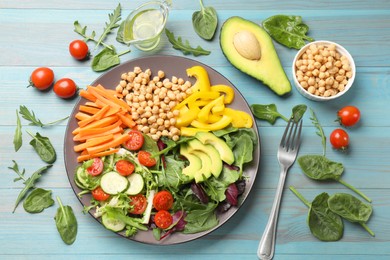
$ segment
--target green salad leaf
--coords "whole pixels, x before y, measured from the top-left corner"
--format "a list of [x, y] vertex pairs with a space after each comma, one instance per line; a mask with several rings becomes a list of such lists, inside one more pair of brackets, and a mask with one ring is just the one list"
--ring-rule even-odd
[[36, 188], [30, 193], [24, 201], [23, 206], [26, 212], [33, 213], [38, 213], [51, 206], [54, 204], [54, 200], [52, 198], [52, 192], [51, 190], [47, 190], [40, 188]]
[[176, 39], [173, 33], [167, 29], [165, 29], [165, 32], [167, 36], [169, 41], [173, 46], [173, 48], [179, 50], [185, 55], [191, 54], [195, 56], [206, 55], [208, 55], [212, 52], [203, 49], [200, 45], [195, 48], [191, 46], [188, 40], [187, 39], [184, 43], [181, 37], [179, 37]]
[[18, 110], [16, 110], [17, 123], [16, 127], [13, 141], [15, 152], [17, 152], [21, 147], [23, 142], [22, 139], [22, 127], [20, 119], [18, 112]]
[[216, 31], [218, 23], [218, 19], [216, 9], [210, 6], [206, 7], [203, 4], [202, 0], [200, 0], [200, 2], [201, 10], [199, 11], [194, 12], [192, 16], [192, 21], [193, 27], [196, 33], [202, 38], [206, 40], [211, 40], [213, 37]]

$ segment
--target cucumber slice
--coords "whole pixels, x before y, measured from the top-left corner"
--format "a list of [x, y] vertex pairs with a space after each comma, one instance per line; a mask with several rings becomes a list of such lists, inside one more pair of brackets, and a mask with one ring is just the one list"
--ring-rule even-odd
[[134, 173], [127, 177], [128, 182], [129, 180], [129, 187], [126, 191], [127, 194], [130, 195], [134, 195], [138, 194], [143, 190], [144, 186], [144, 180], [141, 174], [135, 173]]
[[112, 171], [111, 172], [105, 173], [102, 177], [100, 183], [101, 187], [103, 190], [105, 192], [112, 195], [115, 195], [126, 190], [128, 188], [129, 182], [126, 177], [122, 176], [116, 172]]
[[102, 223], [105, 227], [106, 228], [112, 231], [117, 232], [118, 232], [124, 229], [126, 225], [124, 222], [118, 219], [108, 216], [108, 214], [103, 214], [102, 217]]

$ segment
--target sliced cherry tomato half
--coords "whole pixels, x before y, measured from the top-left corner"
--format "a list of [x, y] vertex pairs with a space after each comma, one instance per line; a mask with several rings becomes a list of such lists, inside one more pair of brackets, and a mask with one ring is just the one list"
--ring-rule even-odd
[[173, 218], [171, 214], [167, 211], [165, 210], [161, 210], [157, 212], [154, 218], [154, 221], [157, 227], [162, 228], [160, 229], [165, 229], [171, 226], [173, 222]]
[[132, 206], [130, 210], [129, 209], [129, 213], [134, 214], [142, 214], [145, 212], [147, 205], [147, 201], [146, 197], [142, 194], [136, 194], [138, 195], [130, 196], [129, 195], [130, 201], [130, 206]]
[[76, 59], [78, 60], [82, 60], [86, 58], [88, 56], [89, 52], [88, 46], [85, 41], [79, 40], [75, 40], [71, 42], [69, 46], [69, 51], [71, 55], [72, 56]]
[[64, 99], [73, 97], [76, 93], [77, 91], [77, 87], [75, 83], [72, 79], [66, 78], [62, 78], [55, 83], [53, 89], [56, 95]]
[[98, 187], [92, 191], [92, 195], [95, 200], [102, 201], [106, 201], [110, 196], [109, 194], [105, 193], [101, 187]]
[[132, 130], [128, 132], [130, 139], [124, 143], [125, 148], [132, 151], [136, 151], [142, 148], [142, 147], [144, 143], [144, 137], [142, 133], [140, 131], [136, 130]]
[[152, 166], [156, 165], [157, 162], [155, 158], [151, 157], [151, 154], [149, 152], [141, 150], [141, 151], [138, 152], [138, 159], [141, 164], [148, 167], [152, 167]]
[[340, 124], [346, 127], [350, 127], [355, 125], [360, 119], [360, 111], [357, 107], [353, 106], [347, 106], [340, 109], [337, 114]]
[[153, 199], [153, 205], [156, 210], [170, 210], [172, 207], [174, 200], [172, 195], [171, 192], [170, 192], [166, 190], [162, 190], [157, 193], [156, 194]]
[[116, 170], [120, 175], [124, 176], [128, 176], [132, 174], [134, 172], [135, 168], [134, 164], [126, 160], [118, 160], [116, 163], [115, 168], [116, 166]]
[[103, 170], [103, 161], [99, 158], [94, 158], [91, 166], [87, 168], [87, 172], [93, 176], [97, 176], [101, 174]]
[[32, 86], [40, 90], [45, 90], [47, 89], [53, 84], [54, 80], [54, 75], [53, 71], [49, 68], [45, 67], [42, 67], [35, 69], [32, 73], [30, 77], [30, 85], [28, 86]]
[[331, 133], [330, 138], [330, 142], [335, 149], [345, 150], [348, 148], [349, 144], [349, 136], [348, 134], [345, 130], [341, 129], [336, 129]]

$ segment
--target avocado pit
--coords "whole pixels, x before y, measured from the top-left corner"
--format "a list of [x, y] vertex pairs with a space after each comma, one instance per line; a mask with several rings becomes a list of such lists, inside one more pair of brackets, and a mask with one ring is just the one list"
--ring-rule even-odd
[[238, 53], [243, 57], [250, 60], [260, 60], [261, 58], [261, 50], [260, 43], [252, 32], [245, 30], [238, 32], [234, 34], [233, 40], [233, 44]]

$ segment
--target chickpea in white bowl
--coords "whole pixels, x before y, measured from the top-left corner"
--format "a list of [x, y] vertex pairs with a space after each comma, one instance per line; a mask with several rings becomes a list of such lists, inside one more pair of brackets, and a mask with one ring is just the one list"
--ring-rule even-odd
[[351, 87], [355, 78], [356, 70], [354, 60], [347, 50], [340, 45], [336, 43], [328, 41], [316, 41], [306, 45], [298, 51], [293, 61], [292, 70], [294, 82], [297, 89], [303, 96], [312, 100], [319, 101], [325, 101], [334, 99], [339, 97], [346, 93]]

